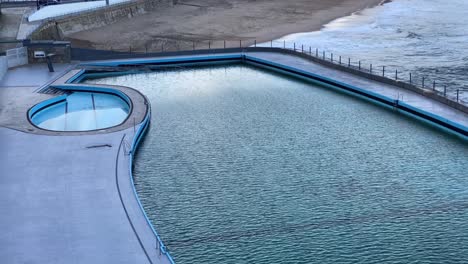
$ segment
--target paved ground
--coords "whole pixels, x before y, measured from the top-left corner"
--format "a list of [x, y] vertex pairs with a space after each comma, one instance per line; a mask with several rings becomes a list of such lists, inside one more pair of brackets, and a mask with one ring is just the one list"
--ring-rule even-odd
[[[129, 121], [113, 131], [100, 131], [89, 133], [70, 134], [41, 131], [36, 128], [26, 129], [28, 124], [26, 117], [27, 110], [34, 104], [52, 96], [33, 92], [45, 84], [52, 82], [63, 74], [69, 65], [62, 65], [62, 70], [50, 75], [41, 65], [29, 65], [10, 71], [0, 87], [0, 145], [2, 150], [0, 154], [0, 211], [2, 215], [0, 219], [0, 263], [170, 263], [167, 258], [156, 246], [156, 239], [141, 210], [133, 192], [129, 164], [131, 157], [128, 153], [134, 134], [133, 121]], [[126, 90], [141, 108], [132, 112], [137, 118], [137, 130], [147, 110], [141, 95], [133, 90]]]

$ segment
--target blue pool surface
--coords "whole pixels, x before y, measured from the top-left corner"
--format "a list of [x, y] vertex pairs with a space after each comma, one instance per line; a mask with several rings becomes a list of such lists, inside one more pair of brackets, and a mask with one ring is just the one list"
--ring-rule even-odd
[[31, 121], [37, 126], [44, 129], [56, 131], [83, 131], [100, 129], [115, 126], [121, 123], [127, 118], [130, 106], [122, 99], [115, 95], [103, 93], [75, 92], [66, 97], [66, 100], [49, 106], [33, 114]]
[[405, 115], [317, 85], [244, 65], [223, 66], [180, 69], [91, 80], [91, 83], [116, 84], [137, 88], [149, 98], [152, 106], [152, 124], [136, 155], [134, 175], [136, 188], [146, 211], [177, 263], [221, 263], [225, 264], [254, 263], [392, 263], [465, 263], [468, 258], [468, 143]]

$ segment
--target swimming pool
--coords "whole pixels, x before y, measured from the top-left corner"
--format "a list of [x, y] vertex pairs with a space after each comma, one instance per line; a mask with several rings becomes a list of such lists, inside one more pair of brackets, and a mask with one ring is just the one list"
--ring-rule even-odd
[[92, 83], [117, 84], [137, 88], [147, 95], [152, 105], [152, 125], [137, 154], [134, 173], [136, 187], [146, 211], [166, 243], [177, 263], [398, 263], [404, 262], [463, 263], [468, 257], [468, 231], [465, 227], [468, 217], [467, 169], [468, 151], [467, 143], [404, 115], [313, 84], [244, 65], [230, 65], [164, 71], [91, 80]]
[[92, 92], [74, 92], [66, 96], [56, 98], [49, 104], [37, 110], [32, 112], [30, 118], [33, 124], [44, 129], [56, 131], [86, 131], [106, 128], [115, 126], [121, 123], [127, 118], [130, 109], [129, 104], [119, 97], [113, 94]]

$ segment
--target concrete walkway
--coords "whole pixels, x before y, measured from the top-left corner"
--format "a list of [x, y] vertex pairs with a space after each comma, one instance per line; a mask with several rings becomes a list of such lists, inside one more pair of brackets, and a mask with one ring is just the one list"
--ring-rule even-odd
[[433, 100], [424, 96], [402, 88], [386, 84], [385, 84], [352, 74], [329, 68], [307, 60], [289, 55], [279, 53], [263, 52], [254, 52], [252, 53], [248, 53], [248, 55], [282, 64], [303, 70], [323, 76], [345, 83], [370, 91], [395, 99], [399, 99], [401, 101], [420, 109], [440, 116], [444, 118], [468, 127], [468, 114], [462, 112], [444, 104]]
[[[111, 87], [123, 90], [130, 98], [135, 106], [132, 111], [132, 116], [123, 124], [111, 130], [71, 133], [44, 131], [30, 125], [26, 117], [28, 109], [36, 103], [54, 96], [35, 93], [37, 89], [45, 84], [53, 82], [65, 72], [50, 74], [42, 69], [42, 65], [28, 65], [8, 73], [10, 77], [5, 80], [0, 88], [0, 145], [2, 150], [0, 154], [0, 211], [2, 215], [0, 219], [0, 263], [166, 263], [170, 263], [169, 259], [157, 246], [157, 240], [140, 207], [134, 192], [129, 165], [133, 156], [129, 155], [131, 143], [143, 120], [149, 110], [145, 98], [135, 90], [121, 87]], [[137, 123], [133, 127], [133, 115]]]

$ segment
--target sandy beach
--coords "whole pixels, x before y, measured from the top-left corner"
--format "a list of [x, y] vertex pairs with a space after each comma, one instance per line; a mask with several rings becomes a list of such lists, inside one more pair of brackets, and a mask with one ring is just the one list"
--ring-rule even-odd
[[288, 34], [318, 30], [325, 24], [335, 19], [372, 6], [378, 5], [383, 0], [291, 0], [287, 1], [279, 0], [182, 0], [173, 6], [130, 19], [126, 19], [114, 24], [103, 27], [76, 33], [65, 37], [73, 42], [74, 47], [90, 47], [100, 49], [125, 50], [160, 50], [164, 46], [164, 50], [190, 49], [194, 44], [198, 48], [208, 47], [208, 41], [212, 47], [223, 47], [226, 40], [226, 46], [239, 46], [239, 40], [242, 40], [242, 45], [252, 45], [255, 41], [259, 43], [276, 39]]

